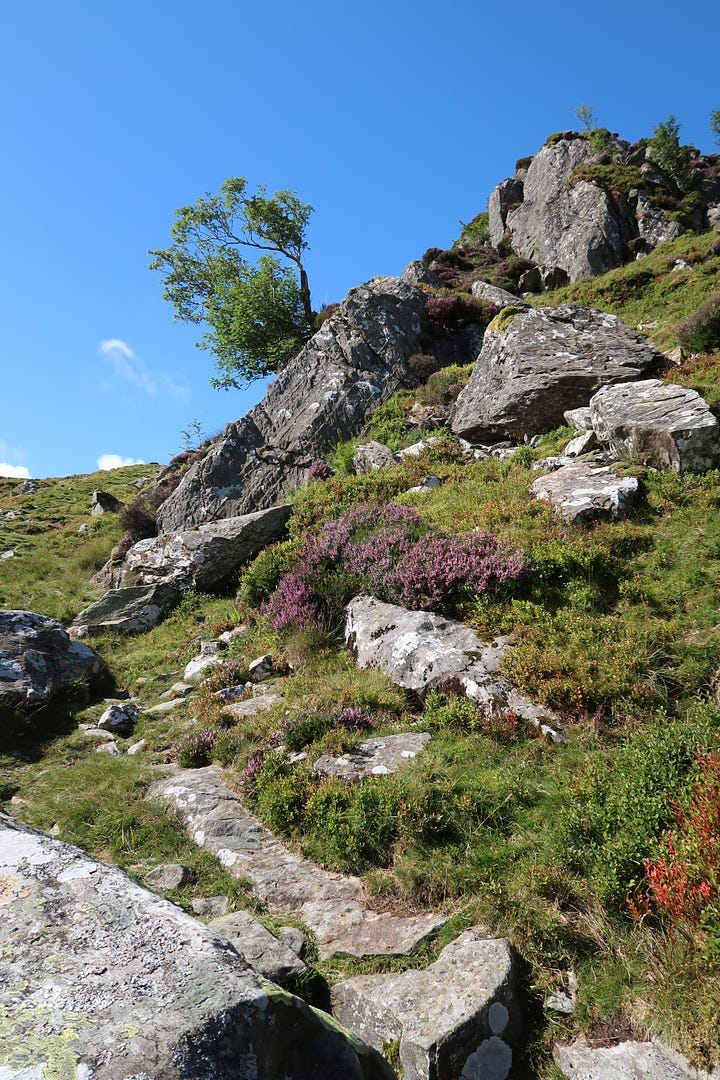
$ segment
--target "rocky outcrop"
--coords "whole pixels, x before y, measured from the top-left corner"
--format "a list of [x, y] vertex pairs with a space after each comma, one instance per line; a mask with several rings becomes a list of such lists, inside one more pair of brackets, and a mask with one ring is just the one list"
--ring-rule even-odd
[[395, 684], [423, 697], [429, 690], [445, 688], [462, 691], [466, 696], [494, 714], [508, 710], [554, 741], [564, 741], [556, 728], [556, 719], [550, 711], [533, 703], [509, 683], [498, 671], [508, 643], [506, 638], [497, 638], [491, 643], [481, 641], [473, 630], [454, 620], [430, 612], [412, 611], [365, 596], [358, 596], [347, 606], [345, 640], [355, 652], [360, 668], [376, 667], [387, 673]]
[[701, 395], [689, 389], [651, 379], [624, 386], [604, 387], [590, 400], [590, 409], [594, 432], [600, 441], [609, 444], [614, 453], [623, 458], [632, 458], [656, 469], [677, 472], [704, 472], [720, 465], [720, 425]]
[[314, 771], [319, 775], [353, 781], [358, 781], [368, 777], [392, 774], [407, 766], [425, 747], [432, 737], [428, 732], [405, 732], [400, 734], [364, 740], [347, 752], [337, 757], [327, 754], [319, 758], [314, 765]]
[[7, 1078], [65, 1076], [86, 1080], [126, 1080], [130, 1077], [178, 1080], [192, 1076], [231, 1080], [315, 1080], [319, 1077], [391, 1080], [393, 1072], [377, 1052], [342, 1030], [337, 1023], [263, 979], [241, 958], [229, 942], [165, 900], [131, 881], [120, 871], [90, 859], [75, 848], [42, 835], [0, 814], [0, 872], [4, 886], [0, 898], [0, 949], [4, 966], [0, 1003], [4, 1018], [0, 1054], [0, 1074]]
[[333, 1012], [341, 1022], [365, 1041], [379, 1049], [396, 1043], [403, 1080], [506, 1080], [513, 1066], [513, 1051], [524, 1022], [519, 1008], [513, 957], [506, 941], [489, 939], [480, 928], [464, 932], [441, 952], [439, 959], [423, 971], [409, 970], [402, 973], [358, 976], [335, 985], [332, 990]]
[[636, 477], [625, 477], [615, 474], [610, 466], [590, 461], [578, 461], [566, 464], [556, 470], [533, 481], [530, 490], [537, 499], [550, 503], [556, 516], [570, 524], [585, 524], [601, 519], [622, 517], [637, 500], [639, 493], [639, 483]]
[[195, 842], [215, 854], [230, 872], [248, 880], [271, 913], [279, 915], [295, 914], [314, 932], [321, 960], [340, 952], [359, 957], [378, 955], [407, 955], [419, 944], [441, 928], [446, 919], [431, 913], [403, 916], [371, 908], [361, 879], [324, 870], [292, 853], [243, 807], [239, 798], [225, 783], [221, 767], [211, 766], [200, 769], [174, 771], [151, 786], [147, 798], [165, 803], [177, 813]]
[[338, 442], [360, 432], [379, 403], [401, 387], [415, 384], [407, 364], [408, 357], [418, 352], [427, 295], [405, 279], [380, 278], [351, 291], [336, 312], [270, 386], [264, 400], [239, 421], [230, 425], [204, 458], [191, 466], [178, 487], [160, 508], [158, 519], [161, 532], [178, 531], [216, 519], [241, 516], [282, 502], [287, 491], [305, 481], [310, 465]]
[[283, 986], [289, 984], [308, 971], [307, 967], [295, 952], [267, 930], [248, 911], [238, 911], [212, 920], [208, 926], [222, 937], [228, 940], [242, 957], [260, 974], [271, 981]]
[[72, 640], [60, 623], [45, 616], [22, 610], [2, 610], [0, 614], [0, 707], [12, 708], [37, 705], [46, 701], [70, 683], [86, 682], [102, 668], [102, 659], [88, 645]]
[[668, 361], [642, 337], [612, 315], [571, 305], [555, 308], [540, 308], [517, 313], [505, 322], [501, 314], [488, 328], [470, 380], [459, 396], [451, 418], [451, 428], [455, 434], [472, 441], [492, 441], [510, 437], [518, 440], [551, 430], [563, 423], [565, 411], [588, 405], [589, 400], [602, 386], [633, 381], [659, 373]]
[[[603, 153], [597, 154], [590, 137], [569, 131], [548, 141], [531, 159], [523, 161], [515, 176], [502, 182], [492, 192], [488, 203], [490, 240], [494, 246], [506, 243], [515, 253], [539, 263], [566, 271], [571, 281], [596, 275], [626, 263], [636, 252], [645, 252], [680, 235], [685, 229], [665, 207], [678, 205], [679, 192], [672, 178], [652, 161], [645, 146], [632, 148], [618, 140], [611, 140]], [[708, 227], [720, 196], [716, 181], [696, 181], [699, 202], [692, 225], [699, 230]]]
[[720, 1068], [710, 1074], [690, 1066], [688, 1062], [659, 1041], [645, 1042], [626, 1041], [610, 1046], [590, 1046], [581, 1041], [566, 1046], [556, 1045], [553, 1055], [558, 1068], [570, 1080], [720, 1080]]
[[486, 300], [500, 310], [507, 307], [519, 307], [524, 308], [529, 306], [524, 300], [503, 289], [499, 288], [481, 280], [473, 282], [471, 288], [472, 295], [477, 299]]
[[212, 593], [229, 581], [238, 570], [283, 533], [291, 512], [290, 505], [282, 505], [254, 513], [202, 525], [193, 530], [167, 533], [137, 542], [127, 553], [117, 575], [117, 584], [152, 585], [163, 582], [183, 591], [194, 589]]
[[74, 639], [110, 633], [131, 634], [145, 632], [154, 626], [177, 605], [183, 593], [173, 585], [163, 582], [155, 585], [120, 588], [109, 591], [104, 597], [84, 609], [77, 615], [70, 628], [70, 634]]

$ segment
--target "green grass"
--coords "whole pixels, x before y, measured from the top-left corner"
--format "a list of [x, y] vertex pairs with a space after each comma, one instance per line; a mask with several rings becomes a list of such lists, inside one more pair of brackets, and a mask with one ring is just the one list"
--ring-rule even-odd
[[[262, 554], [245, 575], [239, 598], [189, 595], [164, 623], [139, 638], [103, 638], [90, 642], [106, 660], [114, 685], [153, 705], [205, 639], [234, 624], [245, 628], [227, 654], [246, 663], [266, 651], [293, 669], [280, 683], [284, 701], [262, 715], [234, 722], [207, 692], [162, 717], [142, 716], [132, 739], [146, 739], [138, 757], [98, 755], [77, 724], [97, 720], [102, 704], [68, 700], [30, 716], [20, 731], [5, 730], [0, 755], [0, 796], [26, 819], [141, 877], [158, 862], [180, 862], [192, 869], [192, 881], [171, 898], [187, 907], [195, 896], [226, 893], [235, 907], [256, 904], [246, 887], [190, 842], [174, 818], [143, 800], [155, 766], [173, 761], [186, 734], [204, 725], [226, 732], [221, 759], [236, 786], [250, 757], [266, 755], [258, 787], [250, 802], [289, 843], [326, 866], [361, 873], [377, 901], [391, 906], [441, 909], [450, 919], [445, 931], [410, 957], [356, 962], [342, 956], [320, 966], [328, 978], [428, 964], [458, 931], [479, 922], [512, 941], [525, 962], [538, 1016], [532, 1049], [537, 1076], [555, 1076], [546, 1049], [552, 1037], [660, 1034], [701, 1064], [720, 1064], [718, 978], [690, 943], [656, 921], [632, 922], [625, 903], [673, 816], [671, 804], [692, 782], [695, 749], [720, 747], [720, 713], [714, 702], [720, 669], [720, 475], [661, 474], [638, 468], [644, 497], [628, 519], [573, 530], [528, 495], [534, 458], [560, 452], [572, 433], [564, 427], [508, 461], [467, 461], [448, 435], [418, 458], [359, 478], [346, 473], [350, 446], [337, 449], [338, 476], [304, 486], [295, 495], [290, 539]], [[520, 726], [493, 727], [468, 703], [431, 695], [424, 704], [407, 697], [379, 672], [360, 672], [332, 632], [272, 633], [256, 608], [292, 561], [301, 536], [358, 503], [396, 500], [415, 505], [430, 524], [447, 533], [484, 529], [523, 551], [531, 567], [520, 592], [467, 603], [461, 616], [483, 636], [514, 635], [503, 668], [522, 690], [560, 711], [568, 742], [549, 746]], [[90, 519], [90, 493], [98, 486], [129, 502], [132, 479], [153, 470], [141, 467], [41, 483], [37, 496], [16, 497], [19, 481], [0, 479], [0, 549], [17, 551], [1, 564], [0, 603], [69, 619], [98, 592], [89, 581], [120, 535], [115, 516]], [[543, 305], [570, 301], [612, 311], [632, 325], [659, 319], [651, 339], [664, 348], [673, 345], [676, 324], [717, 287], [720, 264], [708, 237], [687, 236], [620, 270], [537, 299]], [[306, 762], [293, 766], [276, 754], [276, 733], [293, 724], [293, 740], [314, 760], [320, 753], [345, 751], [358, 737], [329, 729], [333, 713], [348, 705], [375, 715], [378, 733], [429, 729], [433, 740], [405, 772], [357, 786], [317, 779]], [[400, 394], [381, 408], [367, 434], [397, 447], [420, 437], [404, 420], [411, 401], [446, 393], [448, 380], [462, 382], [469, 370], [452, 370], [433, 388]], [[669, 377], [704, 392], [713, 406], [720, 406], [720, 355], [711, 354], [687, 361]], [[573, 1019], [543, 1018], [538, 1004], [547, 991], [564, 983], [570, 970], [578, 976], [578, 1009]], [[443, 484], [423, 497], [403, 494], [431, 471]], [[692, 270], [670, 271], [676, 256], [691, 262]]]

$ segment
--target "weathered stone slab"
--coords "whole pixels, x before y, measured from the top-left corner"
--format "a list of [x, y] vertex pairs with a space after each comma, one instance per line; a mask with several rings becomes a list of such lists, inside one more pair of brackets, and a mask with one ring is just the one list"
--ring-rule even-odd
[[167, 582], [154, 585], [114, 589], [79, 613], [70, 627], [71, 637], [80, 638], [108, 633], [131, 634], [145, 632], [154, 626], [177, 605], [182, 595], [180, 590]]
[[376, 1048], [398, 1041], [403, 1080], [504, 1080], [509, 1076], [523, 1020], [517, 994], [512, 954], [505, 941], [488, 939], [480, 929], [465, 932], [442, 951], [438, 960], [423, 971], [412, 970], [397, 974], [358, 976], [332, 987], [333, 1012], [339, 1020]]
[[657, 469], [676, 472], [704, 472], [720, 465], [720, 425], [702, 397], [693, 390], [651, 379], [624, 386], [605, 387], [591, 398], [590, 409], [594, 430], [601, 441], [609, 443], [614, 452], [624, 458], [632, 458]]
[[307, 971], [307, 967], [295, 952], [268, 931], [248, 911], [239, 911], [212, 920], [208, 926], [219, 935], [229, 940], [238, 953], [261, 975], [280, 985], [285, 985]]
[[353, 467], [358, 475], [374, 471], [381, 468], [394, 466], [398, 464], [399, 459], [390, 448], [376, 441], [370, 441], [358, 445], [352, 459]]
[[386, 672], [397, 685], [423, 696], [429, 690], [445, 688], [459, 690], [493, 713], [509, 710], [554, 741], [564, 741], [557, 729], [557, 718], [548, 710], [532, 702], [498, 672], [508, 639], [497, 637], [492, 643], [483, 642], [469, 627], [440, 615], [422, 611], [411, 611], [361, 595], [352, 600], [346, 610], [345, 640], [355, 652], [360, 668], [376, 667]]
[[571, 524], [583, 524], [603, 518], [617, 518], [623, 516], [639, 497], [639, 484], [637, 478], [617, 476], [610, 467], [588, 462], [575, 461], [537, 479], [530, 485], [530, 490], [535, 497], [551, 504], [556, 515]]
[[97, 724], [99, 729], [123, 736], [130, 736], [137, 722], [138, 716], [138, 709], [133, 703], [118, 703], [111, 705], [104, 711]]
[[359, 1080], [391, 1080], [393, 1073], [377, 1052], [348, 1036], [335, 1022], [260, 977], [225, 940], [170, 903], [133, 882], [119, 870], [93, 861], [75, 848], [42, 835], [0, 813], [0, 872], [4, 884], [0, 901], [0, 951], [4, 975], [0, 988], [0, 1010], [4, 1014], [0, 1059], [0, 1073], [5, 1080], [35, 1080], [52, 1075], [91, 1080], [209, 1077], [224, 1080], [311, 1080], [324, 1076], [350, 1077]]
[[471, 290], [472, 294], [475, 298], [485, 300], [493, 304], [500, 310], [506, 307], [529, 307], [526, 301], [505, 290], [492, 285], [485, 281], [479, 280], [472, 283]]
[[284, 700], [283, 696], [277, 693], [269, 693], [230, 703], [224, 706], [224, 711], [238, 718], [250, 717], [267, 710]]
[[571, 1045], [554, 1047], [553, 1055], [557, 1066], [569, 1080], [718, 1080], [720, 1073], [717, 1069], [709, 1074], [691, 1067], [683, 1058], [658, 1041], [636, 1042], [628, 1041], [605, 1047], [591, 1047], [579, 1040]]
[[238, 422], [230, 425], [204, 458], [190, 467], [179, 486], [160, 508], [158, 520], [162, 532], [174, 531], [217, 519], [245, 514], [283, 502], [286, 491], [304, 482], [310, 465], [339, 442], [361, 432], [377, 406], [399, 388], [412, 386], [415, 382], [406, 361], [419, 350], [427, 295], [409, 281], [397, 278], [378, 278], [351, 291], [340, 306], [269, 387], [265, 398]]
[[315, 762], [313, 770], [320, 775], [356, 781], [372, 776], [386, 775], [394, 773], [407, 766], [425, 747], [432, 737], [428, 732], [407, 732], [401, 734], [365, 740], [346, 753], [338, 757], [324, 755]]
[[509, 323], [491, 323], [468, 384], [459, 395], [451, 419], [451, 428], [455, 434], [474, 442], [499, 440], [508, 437], [518, 440], [551, 430], [563, 424], [565, 411], [588, 405], [591, 396], [603, 386], [633, 381], [662, 372], [668, 361], [641, 336], [612, 315], [571, 305], [556, 308], [538, 308], [516, 314]]
[[292, 853], [242, 806], [241, 799], [225, 784], [221, 767], [211, 766], [202, 769], [174, 771], [150, 787], [148, 798], [168, 804], [178, 813], [193, 840], [215, 854], [229, 871], [249, 880], [272, 914], [296, 914], [316, 935], [320, 957], [324, 959], [340, 952], [355, 956], [409, 954], [419, 943], [438, 930], [446, 920], [442, 916], [430, 914], [403, 917], [388, 913], [368, 910], [365, 891], [360, 879], [323, 870]]
[[87, 645], [72, 640], [60, 623], [45, 616], [22, 610], [1, 610], [0, 615], [0, 706], [10, 708], [36, 704], [46, 701], [69, 683], [80, 681], [86, 682], [101, 669], [102, 661], [99, 655]]
[[290, 505], [284, 505], [201, 525], [197, 529], [167, 533], [137, 542], [127, 553], [117, 575], [117, 584], [128, 583], [150, 585], [160, 582], [167, 582], [184, 591], [194, 589], [211, 592], [220, 587], [242, 566], [282, 535], [291, 513]]

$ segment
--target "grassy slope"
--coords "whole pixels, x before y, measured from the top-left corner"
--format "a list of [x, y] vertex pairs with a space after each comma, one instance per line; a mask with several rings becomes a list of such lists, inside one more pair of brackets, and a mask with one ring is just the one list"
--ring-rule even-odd
[[[416, 462], [366, 478], [336, 477], [303, 490], [296, 502], [295, 531], [310, 527], [358, 501], [392, 499], [430, 470], [445, 484], [417, 504], [429, 520], [448, 532], [480, 527], [523, 549], [534, 567], [525, 589], [496, 603], [469, 604], [463, 616], [483, 633], [513, 632], [518, 642], [505, 667], [521, 687], [563, 711], [570, 739], [563, 748], [544, 745], [521, 730], [488, 728], [477, 714], [460, 703], [431, 698], [422, 714], [381, 677], [361, 675], [336, 643], [305, 633], [279, 638], [240, 600], [191, 596], [164, 624], [140, 639], [95, 641], [119, 685], [152, 704], [166, 687], [153, 676], [178, 672], [204, 636], [242, 620], [246, 628], [231, 652], [244, 662], [267, 650], [291, 660], [297, 672], [283, 684], [287, 702], [260, 719], [234, 724], [221, 755], [239, 776], [250, 757], [272, 746], [274, 733], [298, 716], [309, 718], [306, 741], [311, 757], [354, 741], [316, 724], [341, 704], [364, 708], [386, 733], [417, 723], [435, 735], [428, 750], [407, 773], [350, 790], [338, 782], [320, 784], [307, 769], [266, 768], [255, 795], [257, 811], [311, 856], [332, 866], [364, 872], [369, 885], [389, 903], [442, 906], [452, 917], [449, 933], [478, 920], [511, 937], [528, 961], [536, 1000], [574, 971], [579, 978], [579, 1007], [573, 1020], [544, 1019], [534, 1048], [540, 1075], [551, 1076], [543, 1040], [583, 1028], [601, 1038], [626, 1032], [662, 1032], [699, 1061], [720, 1062], [717, 959], [702, 960], [692, 936], [669, 939], [660, 926], [630, 920], [624, 900], [673, 815], [667, 797], [687, 789], [695, 747], [717, 747], [720, 719], [712, 698], [720, 657], [720, 514], [717, 475], [678, 477], [641, 472], [647, 497], [628, 521], [569, 531], [529, 497], [530, 454], [508, 463], [465, 463], [449, 443]], [[140, 875], [159, 861], [180, 861], [192, 867], [195, 879], [173, 897], [187, 906], [192, 896], [225, 892], [236, 906], [253, 903], [246, 892], [141, 798], [152, 764], [171, 760], [190, 729], [224, 724], [208, 695], [160, 719], [142, 718], [135, 737], [147, 739], [142, 755], [117, 759], [95, 753], [76, 725], [97, 718], [100, 705], [37, 716], [32, 730], [3, 748], [0, 779], [6, 801], [15, 795], [26, 819]], [[0, 481], [0, 548], [17, 554], [0, 564], [0, 602], [68, 619], [97, 594], [88, 580], [120, 536], [115, 517], [89, 519], [90, 494], [97, 485], [128, 501], [130, 480], [149, 469], [137, 468], [43, 483], [37, 496], [16, 497], [17, 481]], [[690, 237], [622, 270], [542, 298], [543, 305], [568, 300], [614, 311], [632, 325], [658, 319], [654, 340], [672, 346], [675, 323], [717, 286], [720, 260], [707, 258], [712, 237]], [[673, 377], [717, 393], [716, 356], [687, 363]], [[391, 436], [406, 442], [401, 405], [389, 406], [384, 422]], [[327, 975], [384, 967], [376, 960], [363, 965], [336, 962]], [[548, 436], [536, 456], [559, 449], [569, 431]], [[670, 272], [668, 259], [694, 257], [696, 270]], [[410, 962], [430, 960], [445, 938]], [[83, 520], [92, 524], [87, 539], [76, 534]], [[693, 983], [693, 994], [677, 994], [677, 986]]]

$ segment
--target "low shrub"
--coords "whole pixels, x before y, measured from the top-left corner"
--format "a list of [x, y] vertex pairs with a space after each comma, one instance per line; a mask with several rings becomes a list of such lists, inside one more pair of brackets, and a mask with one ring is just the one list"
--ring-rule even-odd
[[323, 480], [328, 478], [332, 475], [332, 471], [327, 462], [321, 459], [317, 459], [311, 464], [308, 471], [308, 478], [314, 480]]
[[138, 497], [122, 509], [117, 517], [121, 527], [134, 543], [142, 539], [153, 537], [157, 534], [157, 527], [154, 515], [148, 509], [143, 497]]
[[699, 306], [689, 317], [679, 324], [677, 331], [678, 341], [683, 348], [694, 353], [708, 353], [720, 349], [720, 293], [714, 293], [710, 298]]
[[505, 582], [514, 581], [523, 575], [527, 566], [520, 553], [499, 543], [489, 534], [478, 531], [451, 537], [429, 530], [415, 509], [391, 504], [383, 507], [360, 506], [325, 524], [319, 534], [307, 537], [299, 550], [295, 567], [280, 579], [264, 610], [275, 630], [319, 624], [331, 628], [341, 620], [344, 607], [353, 596], [364, 593], [415, 609], [440, 610], [494, 589]]
[[218, 734], [216, 730], [207, 727], [203, 727], [186, 735], [178, 745], [176, 752], [178, 763], [184, 768], [200, 768], [211, 764], [212, 760], [213, 750]]
[[247, 666], [243, 661], [236, 659], [231, 659], [213, 667], [210, 675], [204, 681], [203, 685], [211, 692], [243, 684], [250, 678]]

